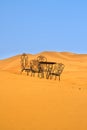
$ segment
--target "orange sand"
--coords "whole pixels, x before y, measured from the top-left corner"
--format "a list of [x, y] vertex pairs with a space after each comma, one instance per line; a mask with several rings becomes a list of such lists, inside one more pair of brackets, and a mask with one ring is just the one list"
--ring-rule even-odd
[[[20, 55], [3, 60], [0, 61], [0, 130], [87, 130], [87, 56], [85, 53], [84, 55], [80, 54], [79, 55], [71, 53], [65, 52], [60, 53], [54, 52], [43, 52], [42, 54], [47, 57], [48, 61], [54, 61], [61, 62], [65, 64], [65, 67], [63, 72], [61, 76], [61, 81], [56, 80], [56, 82], [53, 78], [52, 80], [42, 79], [37, 78], [37, 76], [35, 77], [26, 76], [24, 72], [21, 76], [20, 71]], [[36, 57], [38, 55], [29, 55], [29, 60]]]

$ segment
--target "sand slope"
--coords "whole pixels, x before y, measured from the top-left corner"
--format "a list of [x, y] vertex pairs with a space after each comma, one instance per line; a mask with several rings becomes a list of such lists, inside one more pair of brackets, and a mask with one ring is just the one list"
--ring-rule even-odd
[[29, 60], [33, 58], [35, 58], [39, 55], [43, 55], [47, 57], [48, 61], [52, 61], [61, 62], [65, 64], [65, 68], [64, 71], [61, 76], [61, 81], [55, 80], [40, 79], [36, 77], [33, 77], [27, 76], [24, 72], [21, 76], [20, 71], [20, 55], [16, 56], [3, 60], [0, 61], [0, 130], [87, 130], [87, 55], [69, 53], [67, 52], [42, 52], [42, 53], [35, 55], [27, 55], [29, 56]]

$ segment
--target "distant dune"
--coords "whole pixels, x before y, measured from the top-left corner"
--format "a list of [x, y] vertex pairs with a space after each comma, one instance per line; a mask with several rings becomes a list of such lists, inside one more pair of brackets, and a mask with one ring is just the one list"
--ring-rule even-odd
[[28, 54], [29, 61], [36, 58], [37, 56], [42, 55], [46, 57], [48, 61], [52, 61], [61, 62], [66, 65], [65, 66], [63, 73], [61, 75], [61, 81], [52, 79], [53, 80], [47, 79], [39, 79], [36, 75], [35, 77], [27, 76], [25, 72], [24, 71], [22, 75], [21, 73], [20, 58], [21, 55], [14, 56], [3, 60], [0, 60], [0, 130], [87, 130], [87, 54], [76, 54], [69, 52], [42, 52], [34, 55]]
[[[87, 54], [76, 54], [68, 52], [42, 52], [35, 55], [29, 54], [28, 55], [29, 62], [32, 58], [33, 59], [37, 58], [37, 56], [42, 55], [46, 57], [48, 61], [52, 61], [61, 62], [65, 64], [67, 69], [64, 70], [67, 71], [69, 69], [71, 69], [71, 71], [75, 70], [78, 71], [82, 69], [84, 70], [87, 66]], [[12, 72], [19, 72], [20, 68], [20, 59], [21, 55], [16, 55], [18, 56], [14, 56], [3, 60], [0, 60], [0, 70], [4, 70]]]

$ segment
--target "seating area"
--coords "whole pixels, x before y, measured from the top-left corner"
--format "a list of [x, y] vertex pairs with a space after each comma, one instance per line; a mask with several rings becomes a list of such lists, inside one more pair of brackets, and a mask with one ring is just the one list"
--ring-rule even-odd
[[47, 61], [47, 58], [41, 55], [39, 56], [35, 59], [33, 59], [29, 61], [28, 59], [28, 55], [24, 53], [21, 55], [21, 72], [25, 71], [27, 74], [27, 75], [34, 76], [37, 74], [38, 77], [40, 78], [53, 79], [53, 77], [56, 81], [57, 77], [59, 77], [59, 82], [60, 80], [60, 75], [61, 75], [63, 71], [65, 66], [64, 64], [51, 61]]

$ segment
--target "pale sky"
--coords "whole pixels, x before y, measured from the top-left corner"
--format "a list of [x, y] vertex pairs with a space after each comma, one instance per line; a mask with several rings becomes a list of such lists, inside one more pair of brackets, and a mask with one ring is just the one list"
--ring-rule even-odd
[[56, 51], [60, 52], [61, 51], [65, 51], [77, 53], [87, 53], [87, 0], [0, 0], [0, 59], [23, 53], [23, 52], [27, 53], [31, 53], [33, 54], [38, 53], [44, 51]]

